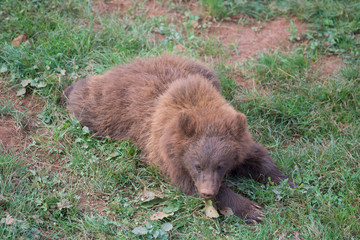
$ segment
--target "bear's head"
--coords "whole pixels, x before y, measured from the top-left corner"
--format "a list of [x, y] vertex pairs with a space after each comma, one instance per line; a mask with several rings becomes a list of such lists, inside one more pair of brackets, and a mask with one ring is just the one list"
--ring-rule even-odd
[[201, 117], [190, 112], [185, 111], [180, 113], [178, 120], [178, 128], [182, 137], [187, 139], [186, 147], [182, 150], [181, 163], [191, 177], [196, 187], [198, 194], [205, 199], [213, 199], [217, 194], [224, 178], [226, 174], [230, 171], [244, 159], [249, 147], [251, 137], [247, 129], [246, 122], [246, 118], [244, 114], [238, 112], [224, 115], [217, 115], [213, 117]]

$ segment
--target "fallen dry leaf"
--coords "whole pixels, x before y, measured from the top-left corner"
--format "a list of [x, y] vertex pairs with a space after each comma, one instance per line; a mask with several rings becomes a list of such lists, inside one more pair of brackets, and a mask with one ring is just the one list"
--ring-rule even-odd
[[7, 215], [6, 218], [2, 218], [1, 221], [1, 223], [5, 223], [6, 225], [10, 225], [14, 223], [16, 221], [7, 211], [6, 214]]
[[212, 202], [211, 200], [206, 200], [205, 203], [205, 213], [207, 217], [214, 218], [218, 218], [219, 216], [219, 215], [216, 209], [213, 207]]
[[13, 39], [12, 44], [14, 47], [18, 47], [21, 43], [26, 41], [26, 36], [24, 34], [20, 34], [19, 36]]
[[140, 226], [141, 227], [138, 227], [132, 230], [133, 233], [137, 235], [143, 235], [147, 234], [148, 230], [144, 227]]
[[69, 209], [73, 206], [69, 203], [71, 202], [67, 199], [65, 199], [61, 200], [61, 201], [57, 203], [57, 205], [60, 210], [65, 209]]
[[154, 213], [150, 218], [150, 220], [160, 220], [169, 216], [171, 216], [175, 213], [167, 213], [159, 211], [159, 212]]
[[142, 196], [141, 198], [141, 202], [142, 200], [143, 202], [153, 200], [156, 196], [156, 194], [154, 192], [150, 191], [145, 191]]
[[167, 232], [171, 230], [172, 228], [173, 230], [173, 225], [170, 223], [164, 223], [163, 225], [162, 223], [161, 229], [162, 229]]

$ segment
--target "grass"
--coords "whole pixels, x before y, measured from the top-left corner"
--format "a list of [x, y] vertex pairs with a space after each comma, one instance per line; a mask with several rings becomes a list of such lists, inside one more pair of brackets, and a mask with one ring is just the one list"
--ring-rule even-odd
[[[198, 1], [199, 15], [189, 11], [184, 1], [181, 6], [175, 2], [162, 5], [169, 8], [169, 14], [177, 11], [184, 16], [182, 20], [163, 16], [147, 16], [144, 3], [131, 11], [97, 14], [89, 1], [73, 0], [47, 2], [34, 0], [20, 1], [0, 0], [0, 83], [1, 88], [0, 107], [0, 121], [11, 117], [26, 137], [17, 149], [0, 145], [0, 239], [126, 239], [130, 238], [149, 239], [261, 239], [360, 239], [360, 173], [359, 169], [360, 149], [360, 57], [359, 53], [360, 5], [357, 1], [224, 1]], [[243, 220], [233, 216], [208, 219], [203, 212], [204, 204], [201, 199], [186, 196], [169, 184], [165, 177], [159, 174], [157, 169], [143, 164], [141, 151], [128, 141], [99, 140], [92, 138], [89, 130], [67, 114], [58, 99], [67, 85], [86, 76], [103, 72], [115, 65], [130, 62], [133, 58], [159, 55], [164, 52], [174, 52], [210, 62], [219, 74], [226, 99], [248, 117], [248, 123], [254, 138], [268, 148], [282, 172], [293, 178], [298, 185], [295, 189], [289, 189], [285, 184], [269, 187], [248, 179], [231, 179], [228, 183], [235, 190], [260, 204], [266, 215], [262, 224], [247, 225]], [[217, 38], [200, 33], [216, 22], [240, 14], [259, 21], [268, 21], [277, 16], [296, 17], [308, 23], [309, 29], [306, 34], [306, 44], [296, 44], [292, 51], [285, 52], [264, 52], [235, 69], [229, 63], [229, 49]], [[332, 54], [344, 59], [344, 66], [335, 74], [322, 77], [313, 62]], [[250, 88], [245, 88], [235, 82], [234, 71], [248, 72], [245, 78], [256, 83]], [[11, 41], [20, 34], [25, 34], [28, 40], [17, 47], [12, 46]], [[149, 220], [157, 211], [164, 211], [172, 215], [160, 220]], [[152, 200], [143, 201], [145, 191], [156, 195]], [[40, 108], [31, 108], [36, 101], [43, 103]], [[146, 235], [135, 235], [141, 226]], [[19, 102], [29, 103], [26, 108], [19, 107]], [[169, 230], [163, 226], [169, 222], [173, 228]], [[184, 50], [179, 53], [178, 46], [183, 46]]]
[[272, 18], [279, 15], [281, 13], [270, 7], [271, 2], [263, 1], [254, 1], [232, 0], [201, 0], [202, 3], [206, 8], [210, 16], [211, 16], [217, 19], [222, 19], [227, 18], [241, 14], [246, 15], [253, 18], [266, 19]]

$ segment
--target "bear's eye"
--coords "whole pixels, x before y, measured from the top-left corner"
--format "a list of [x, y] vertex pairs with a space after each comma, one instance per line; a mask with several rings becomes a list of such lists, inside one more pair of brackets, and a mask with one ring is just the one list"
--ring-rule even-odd
[[217, 171], [219, 171], [223, 169], [223, 167], [219, 165], [218, 167], [217, 165]]
[[198, 172], [202, 171], [201, 170], [201, 168], [199, 164], [196, 164], [195, 167]]

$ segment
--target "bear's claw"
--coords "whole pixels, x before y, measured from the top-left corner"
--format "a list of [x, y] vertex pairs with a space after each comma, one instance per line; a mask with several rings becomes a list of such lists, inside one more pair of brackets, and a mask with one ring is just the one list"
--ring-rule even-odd
[[258, 210], [262, 208], [258, 205], [259, 204], [253, 203], [251, 205], [251, 210], [250, 208], [249, 212], [246, 217], [246, 221], [251, 224], [258, 223], [258, 222], [262, 222], [262, 217], [266, 216], [265, 215], [261, 210]]

